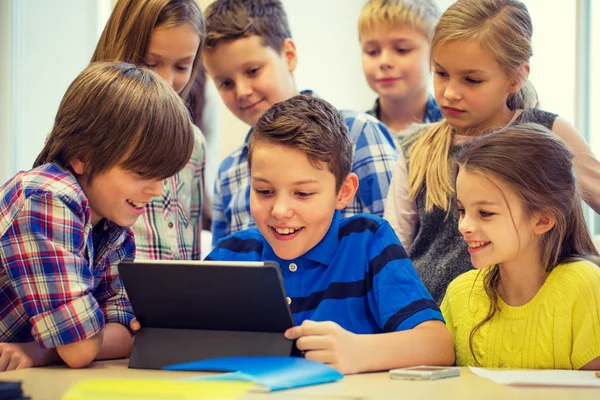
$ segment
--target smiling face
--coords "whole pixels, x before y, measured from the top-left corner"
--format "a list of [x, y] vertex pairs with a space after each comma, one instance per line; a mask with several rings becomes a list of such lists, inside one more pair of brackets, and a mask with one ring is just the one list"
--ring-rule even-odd
[[260, 36], [251, 36], [232, 41], [219, 43], [215, 48], [204, 52], [203, 59], [208, 74], [212, 77], [225, 104], [236, 117], [251, 126], [255, 125], [261, 115], [274, 104], [286, 100], [294, 95], [298, 94], [292, 74], [296, 67], [296, 52], [294, 43], [289, 39], [285, 39], [281, 53], [277, 52], [270, 47], [263, 44]]
[[[525, 214], [522, 201], [514, 191], [504, 182], [492, 176], [484, 176], [461, 167], [457, 176], [456, 187], [457, 196], [458, 228], [468, 246], [473, 266], [478, 269], [484, 268], [496, 264], [518, 264], [536, 252], [539, 247], [540, 235], [536, 235], [536, 216]], [[539, 250], [537, 254], [539, 260]]]
[[353, 185], [357, 175], [349, 174], [338, 193], [336, 193], [336, 178], [325, 163], [319, 162], [317, 168], [311, 164], [306, 154], [286, 146], [264, 142], [257, 142], [253, 148], [251, 164], [251, 181], [250, 206], [252, 215], [258, 228], [278, 257], [288, 260], [301, 256], [318, 244], [326, 234], [331, 224], [334, 212], [347, 206], [353, 197], [356, 189]]
[[427, 84], [430, 70], [429, 61], [430, 44], [426, 36], [407, 26], [402, 26], [389, 29], [381, 28], [362, 33], [360, 39], [362, 50], [362, 58], [363, 70], [369, 86], [383, 98], [398, 99], [403, 99], [411, 95], [415, 96], [427, 90]]
[[434, 80], [434, 90], [436, 99], [445, 118], [451, 126], [455, 127], [458, 134], [468, 134], [471, 129], [480, 132], [488, 128], [506, 126], [513, 114], [506, 104], [508, 96], [519, 89], [520, 85], [518, 81], [508, 76], [498, 63], [491, 52], [485, 51], [476, 41], [451, 41], [442, 45], [433, 56]]
[[197, 54], [200, 41], [200, 36], [194, 26], [190, 22], [172, 26], [158, 26], [152, 31], [145, 56], [145, 63], [162, 77], [177, 93], [181, 92], [189, 81], [192, 73], [193, 62]]
[[155, 197], [161, 195], [163, 179], [146, 179], [133, 172], [125, 170], [118, 165], [101, 172], [92, 178], [91, 183], [87, 183], [85, 172], [85, 163], [75, 160], [70, 163], [84, 192], [90, 205], [93, 227], [103, 218], [124, 227], [133, 225], [139, 216], [144, 213], [147, 204]]

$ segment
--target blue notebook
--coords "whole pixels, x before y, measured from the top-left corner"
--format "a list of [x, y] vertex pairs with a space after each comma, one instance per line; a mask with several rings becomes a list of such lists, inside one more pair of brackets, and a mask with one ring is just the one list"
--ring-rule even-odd
[[343, 378], [343, 374], [326, 364], [298, 357], [252, 356], [230, 357], [209, 359], [167, 366], [162, 369], [168, 370], [191, 371], [231, 371], [230, 373], [192, 378], [196, 380], [241, 380], [254, 382], [271, 391], [293, 388], [337, 381]]

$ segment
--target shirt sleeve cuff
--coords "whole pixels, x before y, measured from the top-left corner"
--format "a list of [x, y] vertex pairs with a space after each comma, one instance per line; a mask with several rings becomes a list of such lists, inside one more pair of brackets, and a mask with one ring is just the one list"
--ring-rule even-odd
[[104, 316], [106, 323], [120, 323], [130, 330], [130, 323], [134, 318], [134, 314], [131, 306], [128, 300], [124, 298], [119, 298], [121, 299], [107, 301], [104, 306], [103, 309]]
[[97, 334], [104, 326], [104, 316], [92, 294], [91, 293], [75, 299], [66, 303], [55, 309], [36, 315], [31, 319], [32, 325], [32, 335], [42, 348], [52, 348], [84, 340]]

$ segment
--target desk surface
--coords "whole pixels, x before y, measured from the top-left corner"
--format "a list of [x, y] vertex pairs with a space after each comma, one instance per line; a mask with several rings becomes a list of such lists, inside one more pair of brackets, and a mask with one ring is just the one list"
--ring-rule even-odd
[[[303, 399], [324, 400], [393, 399], [427, 399], [466, 400], [471, 398], [484, 399], [537, 399], [550, 400], [567, 399], [596, 400], [600, 399], [600, 389], [574, 388], [548, 388], [514, 387], [500, 385], [472, 374], [467, 368], [461, 368], [461, 377], [432, 381], [414, 381], [392, 380], [387, 373], [364, 374], [349, 376], [338, 382], [271, 393], [252, 393], [245, 395], [243, 399]], [[127, 360], [115, 360], [111, 361], [96, 362], [87, 368], [79, 370], [72, 370], [62, 366], [55, 366], [0, 373], [0, 380], [21, 380], [26, 395], [31, 396], [33, 400], [58, 399], [74, 383], [82, 379], [97, 378], [140, 378], [173, 379], [201, 375], [195, 372], [160, 371], [127, 369]]]

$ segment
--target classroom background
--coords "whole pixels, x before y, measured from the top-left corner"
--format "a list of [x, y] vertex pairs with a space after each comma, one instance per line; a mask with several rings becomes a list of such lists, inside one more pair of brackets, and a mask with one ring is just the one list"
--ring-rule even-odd
[[[69, 84], [87, 65], [116, 0], [0, 0], [0, 185], [20, 170], [29, 169], [43, 145], [61, 99]], [[591, 146], [596, 156], [600, 154], [600, 51], [591, 51], [600, 49], [600, 25], [591, 22], [600, 20], [600, 2], [592, 0], [562, 0], [558, 2], [543, 0], [524, 0], [532, 17], [534, 29], [530, 79], [538, 92], [541, 108], [553, 111], [575, 125]], [[363, 75], [357, 29], [358, 16], [366, 0], [283, 0], [297, 47], [299, 63], [295, 75], [299, 90], [310, 89], [339, 108], [365, 111], [371, 107], [376, 96], [369, 88]], [[216, 103], [207, 119], [211, 119], [220, 136], [219, 146], [211, 149], [209, 164], [215, 169], [222, 159], [242, 143], [249, 127], [232, 115], [221, 102], [215, 89], [209, 99]], [[596, 245], [600, 248], [600, 217], [586, 207], [588, 220]], [[452, 0], [437, 0], [442, 10], [451, 4]], [[203, 11], [213, 0], [199, 0]]]

